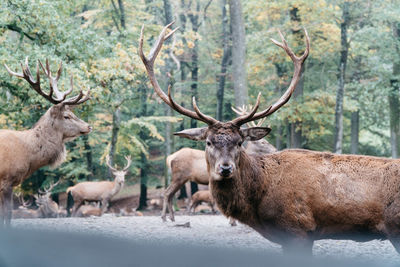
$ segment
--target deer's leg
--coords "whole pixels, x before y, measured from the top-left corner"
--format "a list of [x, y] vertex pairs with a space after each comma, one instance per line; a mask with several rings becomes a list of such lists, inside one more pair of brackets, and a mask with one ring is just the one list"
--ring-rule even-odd
[[164, 199], [162, 215], [161, 218], [162, 216], [163, 221], [166, 221], [166, 212], [167, 206], [170, 213], [170, 217], [171, 221], [174, 221], [174, 214], [172, 202], [173, 198], [175, 194], [180, 188], [182, 185], [181, 183], [177, 183], [173, 181], [167, 188], [164, 193]]
[[4, 228], [5, 221], [5, 217], [6, 213], [5, 212], [5, 206], [6, 208], [5, 204], [4, 197], [4, 192], [2, 189], [0, 192], [0, 228]]
[[71, 216], [74, 217], [76, 216], [78, 210], [82, 204], [83, 203], [82, 200], [77, 200], [79, 199], [75, 200], [74, 198], [74, 204], [72, 208]]
[[229, 224], [232, 226], [237, 226], [236, 220], [234, 218], [230, 217], [229, 218]]
[[102, 199], [101, 202], [101, 213], [103, 214], [107, 211], [109, 202], [109, 199]]
[[214, 203], [210, 202], [209, 205], [211, 209], [212, 213], [212, 214], [216, 214], [215, 207], [214, 208]]
[[186, 190], [187, 194], [187, 213], [190, 213], [191, 211], [192, 195], [191, 184], [190, 180], [186, 182], [185, 185]]
[[8, 227], [10, 227], [11, 223], [12, 211], [13, 198], [12, 200], [12, 186], [9, 186], [4, 192], [4, 198], [3, 196], [4, 203], [3, 207], [4, 213], [4, 217], [5, 225]]
[[189, 207], [190, 207], [189, 210], [189, 214], [191, 214], [195, 213], [195, 209], [196, 209], [200, 202], [198, 201], [193, 201]]

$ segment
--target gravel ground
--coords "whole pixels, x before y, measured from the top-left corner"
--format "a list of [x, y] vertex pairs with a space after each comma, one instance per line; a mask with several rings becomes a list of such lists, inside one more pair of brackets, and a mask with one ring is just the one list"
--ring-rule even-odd
[[[107, 214], [101, 217], [80, 218], [36, 219], [16, 219], [12, 221], [13, 229], [34, 229], [81, 233], [90, 233], [110, 237], [115, 237], [129, 240], [153, 242], [157, 243], [163, 241], [180, 244], [195, 244], [207, 247], [217, 247], [222, 248], [245, 249], [252, 251], [281, 252], [280, 246], [265, 239], [250, 228], [241, 224], [232, 228], [225, 217], [218, 215], [176, 216], [176, 222], [163, 223], [159, 216], [143, 216], [121, 217]], [[375, 260], [382, 260], [400, 264], [400, 257], [389, 241], [381, 241], [377, 240], [361, 243], [345, 240], [323, 240], [314, 242], [313, 254], [317, 257], [333, 256], [342, 258], [357, 259], [361, 258]], [[180, 226], [190, 221], [190, 227]]]

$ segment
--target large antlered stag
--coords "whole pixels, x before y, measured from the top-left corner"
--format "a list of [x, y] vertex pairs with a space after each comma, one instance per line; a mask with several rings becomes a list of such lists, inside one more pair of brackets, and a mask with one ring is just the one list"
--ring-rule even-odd
[[306, 49], [302, 57], [297, 57], [288, 46], [281, 33], [282, 43], [272, 40], [275, 44], [284, 49], [294, 63], [294, 74], [288, 89], [278, 101], [261, 112], [257, 112], [260, 100], [259, 94], [256, 104], [250, 113], [228, 122], [221, 122], [201, 113], [193, 98], [194, 111], [189, 110], [174, 102], [170, 94], [166, 95], [158, 85], [154, 72], [154, 62], [164, 42], [174, 31], [167, 34], [169, 24], [162, 31], [148, 58], [143, 53], [143, 30], [140, 41], [139, 52], [147, 70], [150, 80], [156, 92], [163, 101], [180, 113], [206, 123], [207, 127], [181, 131], [175, 134], [189, 139], [206, 141], [206, 157], [212, 194], [219, 208], [226, 216], [230, 216], [250, 226], [266, 238], [282, 245], [284, 252], [297, 248], [311, 252], [314, 240], [329, 238], [346, 238], [363, 241], [375, 238], [388, 238], [400, 253], [400, 160], [355, 155], [341, 155], [297, 149], [278, 152], [262, 156], [246, 153], [241, 145], [245, 139], [254, 140], [263, 138], [271, 129], [258, 127], [242, 129], [239, 127], [247, 122], [271, 115], [287, 102], [292, 94], [300, 78], [302, 66], [309, 53], [309, 40], [306, 32]]
[[[36, 68], [36, 80], [32, 75], [28, 65], [28, 58], [26, 58], [25, 63], [21, 64], [22, 68], [22, 73], [17, 73], [12, 71], [6, 66], [7, 71], [12, 75], [25, 79], [35, 91], [53, 104], [34, 126], [31, 129], [23, 131], [5, 130], [0, 130], [0, 228], [5, 223], [9, 226], [11, 218], [12, 192], [13, 187], [19, 184], [39, 168], [48, 165], [55, 167], [62, 163], [66, 157], [65, 142], [69, 141], [83, 134], [88, 134], [91, 130], [91, 126], [74, 115], [69, 107], [81, 104], [89, 99], [89, 90], [85, 95], [81, 90], [78, 95], [68, 98], [66, 97], [73, 91], [73, 81], [71, 76], [71, 87], [65, 92], [59, 91], [57, 84], [61, 74], [62, 68], [61, 63], [55, 78], [51, 75], [48, 59], [45, 66], [39, 61]], [[50, 89], [48, 94], [42, 91], [40, 81], [39, 64], [50, 81]]]

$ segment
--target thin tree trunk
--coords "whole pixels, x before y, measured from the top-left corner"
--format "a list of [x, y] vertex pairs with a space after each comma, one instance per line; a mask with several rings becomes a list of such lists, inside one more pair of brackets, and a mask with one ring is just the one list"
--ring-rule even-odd
[[[140, 174], [140, 194], [138, 210], [142, 210], [146, 209], [147, 205], [147, 184], [148, 176], [147, 172], [148, 168], [147, 158], [145, 154], [142, 152], [140, 156], [141, 157]], [[140, 112], [139, 116], [147, 116], [147, 94], [146, 89], [143, 85], [140, 89], [140, 100], [141, 98], [140, 105]], [[146, 137], [145, 133], [142, 130], [140, 133], [140, 137], [143, 141]]]
[[[112, 132], [110, 148], [109, 155], [110, 161], [110, 165], [112, 165], [113, 167], [117, 140], [118, 140], [118, 135], [120, 128], [120, 111], [119, 104], [115, 109], [113, 113], [112, 124]], [[112, 179], [112, 175], [111, 170], [108, 170], [108, 175], [110, 179]]]
[[[164, 162], [166, 161], [166, 157], [172, 153], [172, 144], [173, 146], [172, 137], [172, 125], [170, 122], [166, 122], [165, 133], [165, 142], [166, 150]], [[170, 24], [173, 20], [172, 9], [171, 4], [169, 0], [163, 0], [164, 8], [165, 24]], [[164, 73], [169, 73], [171, 78], [168, 78], [167, 84], [173, 88], [173, 63], [172, 59], [167, 59], [165, 68], [164, 69]], [[171, 180], [171, 173], [166, 166], [166, 174], [164, 186], [167, 187]], [[164, 103], [165, 113], [168, 117], [173, 115], [171, 108]], [[170, 43], [170, 40], [166, 40], [166, 44]], [[169, 53], [169, 51], [166, 52]]]
[[335, 129], [334, 152], [340, 154], [342, 153], [343, 139], [343, 105], [345, 81], [346, 65], [347, 65], [348, 49], [347, 31], [349, 24], [349, 2], [344, 2], [343, 7], [342, 13], [341, 34], [341, 47], [339, 67], [339, 72], [338, 79], [339, 77], [339, 82], [336, 99], [335, 116]]
[[359, 112], [358, 110], [351, 113], [351, 154], [358, 154], [359, 140]]
[[87, 180], [90, 181], [93, 179], [93, 164], [92, 149], [89, 143], [89, 137], [88, 135], [84, 135], [83, 138], [84, 142], [85, 152], [87, 163], [87, 170], [89, 171], [89, 175], [87, 176]]
[[231, 51], [230, 52], [231, 48], [229, 44], [229, 34], [230, 32], [228, 26], [228, 20], [226, 7], [227, 1], [225, 0], [220, 0], [221, 7], [222, 11], [222, 37], [223, 55], [221, 63], [221, 71], [217, 78], [218, 82], [217, 95], [217, 102], [216, 119], [223, 122], [223, 106], [224, 92], [226, 77], [227, 68], [230, 55]]
[[[398, 77], [400, 74], [400, 63], [396, 57], [397, 61], [393, 62], [393, 72], [392, 70], [393, 77], [390, 82], [392, 88], [389, 94], [390, 123], [390, 138], [391, 142], [392, 158], [397, 158], [399, 157], [400, 127], [400, 123], [399, 116], [400, 112], [399, 95], [399, 82]], [[400, 34], [400, 27], [398, 23], [395, 23], [392, 27], [393, 32], [393, 36], [396, 42], [399, 42]], [[400, 51], [399, 47], [396, 45], [397, 56]]]
[[120, 19], [121, 27], [124, 29], [126, 29], [125, 16], [125, 11], [124, 4], [122, 0], [118, 0], [119, 10]]
[[233, 84], [235, 96], [235, 103], [236, 107], [242, 106], [248, 104], [248, 98], [246, 66], [246, 51], [245, 34], [245, 30], [243, 18], [242, 13], [242, 8], [240, 0], [229, 0], [230, 14], [230, 18], [232, 34], [232, 64]]

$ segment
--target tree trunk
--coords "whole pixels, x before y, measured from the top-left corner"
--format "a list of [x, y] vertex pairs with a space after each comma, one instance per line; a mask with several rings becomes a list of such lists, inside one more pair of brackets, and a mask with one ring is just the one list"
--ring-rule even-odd
[[226, 6], [227, 2], [226, 0], [220, 0], [222, 11], [222, 39], [223, 55], [221, 63], [221, 71], [217, 78], [218, 83], [217, 94], [217, 102], [216, 119], [223, 122], [223, 106], [224, 92], [228, 62], [230, 56], [231, 50], [229, 43], [229, 39], [228, 21]]
[[[165, 133], [165, 146], [166, 146], [164, 162], [165, 162], [168, 155], [172, 154], [172, 144], [173, 146], [172, 137], [172, 125], [170, 122], [166, 122]], [[172, 9], [171, 4], [169, 0], [163, 0], [165, 20], [165, 24], [170, 24], [173, 20]], [[169, 73], [171, 78], [168, 78], [167, 84], [171, 86], [171, 91], [173, 87], [173, 63], [172, 59], [167, 59], [166, 62], [163, 73]], [[171, 174], [166, 165], [166, 175], [164, 185], [166, 187], [168, 186], [171, 180]], [[168, 105], [164, 104], [166, 116], [172, 116], [173, 114], [172, 109]], [[171, 42], [169, 39], [165, 43], [167, 44]], [[166, 52], [169, 54], [169, 51]]]
[[[138, 210], [144, 210], [147, 206], [147, 187], [148, 173], [147, 175], [148, 165], [146, 155], [142, 152], [140, 156], [141, 157], [140, 174], [140, 194]], [[140, 87], [140, 100], [141, 98], [140, 105], [140, 112], [139, 116], [147, 116], [147, 94], [145, 86]], [[146, 137], [146, 135], [142, 130], [139, 134], [141, 139], [144, 140]]]
[[[389, 94], [390, 123], [390, 137], [392, 154], [392, 158], [399, 158], [399, 145], [400, 137], [399, 139], [400, 131], [399, 133], [400, 127], [400, 123], [399, 116], [400, 112], [399, 95], [399, 82], [398, 77], [400, 74], [400, 63], [397, 58], [394, 59], [398, 61], [393, 62], [393, 77], [390, 82], [392, 88]], [[392, 27], [393, 32], [393, 36], [395, 40], [395, 43], [399, 42], [400, 34], [400, 27], [398, 23], [395, 23]], [[397, 56], [400, 51], [399, 47], [396, 45]]]
[[122, 0], [118, 0], [119, 10], [120, 19], [121, 27], [124, 29], [126, 29], [125, 16], [125, 11], [124, 4]]
[[[114, 164], [114, 157], [116, 148], [116, 144], [118, 139], [118, 133], [120, 129], [120, 109], [118, 105], [113, 112], [112, 125], [112, 132], [110, 148], [109, 155], [110, 161], [110, 165], [113, 166]], [[111, 170], [108, 170], [108, 175], [110, 179], [112, 179], [112, 175]]]
[[88, 177], [87, 175], [87, 180], [90, 181], [93, 179], [93, 162], [92, 151], [91, 147], [89, 143], [89, 136], [87, 135], [83, 135], [84, 145], [85, 149], [85, 153], [87, 162], [87, 169], [89, 173]]
[[351, 117], [351, 154], [358, 154], [359, 140], [359, 110], [352, 112]]
[[246, 51], [245, 34], [245, 30], [244, 23], [242, 15], [242, 8], [240, 0], [229, 0], [230, 14], [230, 19], [232, 34], [232, 67], [233, 83], [235, 98], [235, 102], [236, 108], [248, 104], [248, 99], [246, 66]]
[[338, 77], [339, 83], [336, 97], [335, 118], [335, 129], [334, 152], [340, 154], [342, 153], [343, 137], [343, 103], [344, 95], [345, 77], [347, 61], [348, 54], [348, 50], [347, 29], [349, 25], [349, 2], [344, 2], [343, 7], [342, 13], [341, 34], [341, 47], [339, 67], [339, 73]]

